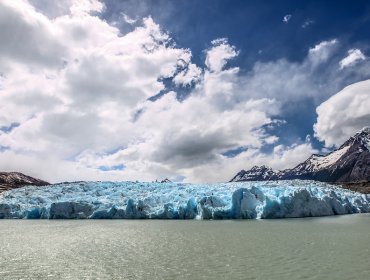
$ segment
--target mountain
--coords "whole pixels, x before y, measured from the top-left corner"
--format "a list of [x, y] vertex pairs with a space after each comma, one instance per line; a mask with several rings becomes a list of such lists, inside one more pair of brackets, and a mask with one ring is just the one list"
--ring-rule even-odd
[[0, 172], [0, 192], [7, 190], [21, 187], [27, 185], [33, 185], [40, 186], [49, 185], [49, 183], [42, 180], [31, 177], [18, 172]]
[[230, 181], [230, 182], [251, 181], [274, 180], [277, 174], [273, 169], [272, 169], [264, 165], [262, 166], [253, 166], [250, 170], [246, 171], [247, 170], [242, 170], [235, 175]]
[[370, 182], [370, 128], [366, 127], [347, 140], [344, 144], [334, 151], [326, 155], [313, 154], [305, 161], [293, 168], [280, 171], [275, 171], [268, 167], [264, 166], [254, 166], [248, 171], [243, 170], [237, 173], [229, 182], [251, 181], [276, 180], [305, 179], [336, 183], [365, 183]]
[[167, 178], [166, 178], [159, 183], [172, 183], [172, 181]]

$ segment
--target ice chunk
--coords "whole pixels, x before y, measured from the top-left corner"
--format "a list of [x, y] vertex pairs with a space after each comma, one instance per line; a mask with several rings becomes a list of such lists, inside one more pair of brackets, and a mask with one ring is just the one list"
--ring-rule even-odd
[[125, 213], [124, 209], [117, 208], [114, 204], [110, 209], [99, 209], [93, 212], [93, 214], [89, 217], [92, 219], [124, 219], [125, 217]]
[[189, 199], [186, 205], [187, 206], [180, 206], [179, 209], [179, 218], [182, 219], [195, 219], [198, 214], [197, 203], [194, 198], [190, 198], [192, 199]]
[[224, 219], [229, 218], [230, 214], [229, 210], [225, 208], [228, 205], [222, 199], [216, 196], [212, 195], [210, 195], [212, 196], [204, 197], [200, 200], [198, 204], [199, 204], [200, 214], [203, 219]]
[[152, 218], [165, 219], [177, 219], [179, 218], [179, 214], [177, 210], [173, 204], [172, 203], [168, 203], [164, 205], [164, 209], [160, 211], [157, 215], [152, 216]]
[[304, 189], [297, 191], [291, 195], [282, 197], [278, 200], [274, 200], [268, 199], [262, 213], [262, 218], [288, 218], [305, 217], [326, 216], [334, 214], [331, 205], [325, 201], [312, 195], [308, 190]]
[[2, 219], [6, 218], [10, 218], [12, 217], [11, 212], [11, 207], [10, 205], [5, 203], [1, 203], [0, 206], [0, 218]]
[[89, 217], [93, 212], [93, 208], [90, 204], [81, 202], [56, 202], [51, 204], [49, 218], [52, 219], [78, 219], [76, 218], [83, 219]]

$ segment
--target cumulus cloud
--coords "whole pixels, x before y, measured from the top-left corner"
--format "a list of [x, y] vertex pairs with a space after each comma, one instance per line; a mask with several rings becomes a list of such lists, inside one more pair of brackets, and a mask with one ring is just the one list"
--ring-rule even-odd
[[328, 60], [333, 53], [334, 48], [337, 46], [338, 42], [336, 39], [332, 39], [334, 40], [327, 41], [323, 41], [316, 45], [312, 48], [309, 51], [309, 58], [313, 64], [315, 66], [320, 64]]
[[199, 67], [192, 63], [189, 63], [186, 68], [181, 71], [174, 77], [173, 82], [177, 85], [187, 86], [197, 82], [200, 80], [202, 75], [202, 71]]
[[[286, 112], [294, 109], [295, 104], [299, 104], [308, 100], [318, 105], [332, 95], [339, 91], [341, 87], [345, 86], [353, 80], [354, 73], [339, 71], [337, 66], [338, 60], [336, 53], [338, 45], [338, 40], [334, 39], [320, 42], [308, 49], [306, 57], [300, 62], [293, 62], [284, 58], [273, 61], [263, 62], [257, 61], [249, 72], [237, 78], [233, 90], [235, 96], [240, 99], [247, 98], [254, 98], [263, 97], [275, 100], [275, 105]], [[370, 72], [364, 68], [360, 69], [353, 69], [357, 80], [367, 76]]]
[[[39, 162], [53, 162], [50, 168], [63, 170], [64, 176], [40, 167], [38, 176], [52, 180], [76, 178], [76, 167], [85, 178], [130, 179], [150, 180], [163, 176], [169, 177], [185, 175], [191, 180], [196, 180], [192, 171], [194, 166], [206, 166], [211, 162], [218, 160], [223, 152], [244, 145], [258, 149], [266, 138], [269, 143], [274, 141], [273, 137], [267, 139], [259, 129], [263, 125], [271, 123], [270, 112], [274, 106], [274, 100], [266, 98], [237, 99], [234, 92], [238, 78], [238, 68], [226, 68], [227, 61], [238, 55], [238, 51], [224, 39], [216, 39], [206, 51], [206, 69], [202, 70], [191, 61], [191, 50], [178, 48], [167, 33], [149, 17], [132, 31], [124, 35], [115, 27], [100, 19], [95, 13], [105, 8], [98, 1], [71, 1], [69, 11], [50, 19], [27, 3], [18, 6], [12, 1], [4, 1], [2, 11], [7, 18], [20, 27], [17, 34], [24, 40], [21, 47], [30, 49], [35, 55], [27, 57], [21, 55], [22, 50], [15, 50], [10, 47], [19, 39], [11, 37], [6, 29], [1, 28], [1, 36], [8, 39], [8, 45], [1, 45], [0, 57], [3, 62], [0, 104], [0, 124], [6, 127], [15, 123], [20, 123], [14, 130], [0, 133], [0, 141], [7, 149], [0, 154], [2, 170], [7, 170], [14, 167], [15, 161], [9, 164], [9, 157], [23, 159], [23, 163], [18, 170], [25, 171], [28, 165], [35, 165]], [[192, 86], [190, 96], [181, 102], [176, 97], [176, 92], [169, 92], [154, 102], [147, 99], [165, 90], [165, 85], [162, 80], [170, 78], [176, 86]], [[35, 44], [35, 39], [45, 42], [48, 53], [40, 49], [43, 44]], [[113, 170], [110, 166], [125, 165], [125, 170]]]
[[318, 117], [315, 126], [315, 132], [318, 139], [325, 141], [325, 145], [329, 147], [333, 145], [338, 146], [340, 145], [357, 131], [370, 124], [370, 80], [359, 82], [346, 87], [342, 90], [317, 107], [317, 111]]
[[215, 72], [219, 72], [223, 69], [227, 62], [229, 60], [237, 56], [239, 54], [238, 53], [234, 47], [228, 44], [227, 39], [223, 38], [221, 39], [213, 40], [212, 42], [212, 46], [211, 48], [207, 50], [207, 54], [205, 63], [209, 70]]
[[339, 62], [340, 68], [341, 69], [345, 68], [346, 67], [351, 66], [362, 60], [365, 60], [366, 58], [362, 51], [358, 49], [351, 49], [348, 51], [348, 55]]
[[61, 67], [63, 63], [63, 58], [68, 55], [63, 42], [58, 38], [60, 34], [58, 29], [53, 28], [52, 24], [48, 18], [41, 14], [36, 12], [34, 8], [25, 1], [15, 1], [5, 0], [0, 2], [0, 23], [1, 29], [0, 33], [2, 42], [0, 45], [0, 64], [2, 69], [0, 71], [4, 74], [5, 70], [12, 68], [11, 63], [17, 62], [22, 63], [44, 65], [57, 67]]
[[[186, 177], [185, 181], [226, 181], [237, 171], [258, 164], [266, 164], [278, 169], [292, 167], [315, 150], [309, 142], [288, 146], [280, 144], [278, 135], [267, 132], [266, 127], [274, 127], [283, 118], [282, 111], [294, 110], [287, 105], [302, 102], [309, 98], [322, 102], [353, 77], [357, 79], [367, 71], [365, 63], [362, 70], [339, 71], [335, 53], [337, 40], [324, 41], [311, 48], [302, 62], [292, 62], [285, 59], [266, 62], [256, 62], [250, 71], [244, 72], [228, 63], [239, 55], [239, 50], [224, 38], [214, 40], [205, 52], [205, 68], [193, 63], [191, 50], [178, 47], [169, 34], [150, 17], [137, 20], [129, 32], [122, 34], [118, 28], [98, 17], [104, 6], [98, 1], [90, 0], [80, 1], [74, 0], [58, 1], [42, 9], [38, 8], [44, 0], [35, 0], [31, 2], [6, 0], [0, 3], [0, 37], [7, 40], [0, 48], [0, 127], [13, 128], [0, 130], [0, 170], [17, 170], [52, 181], [85, 179], [130, 180], [153, 180], [164, 177], [173, 178]], [[265, 145], [277, 145], [271, 153], [260, 152]], [[185, 89], [188, 93], [181, 101], [177, 94]], [[231, 151], [239, 151], [232, 157], [225, 156]], [[331, 60], [335, 62], [332, 67], [325, 67]]]

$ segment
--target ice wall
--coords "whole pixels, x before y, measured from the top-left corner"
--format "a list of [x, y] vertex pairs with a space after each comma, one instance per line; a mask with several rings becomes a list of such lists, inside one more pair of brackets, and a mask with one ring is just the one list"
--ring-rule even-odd
[[332, 186], [324, 183], [309, 181], [292, 180], [292, 181], [247, 182], [204, 185], [172, 183], [102, 182], [81, 182], [57, 184], [44, 187], [30, 186], [12, 190], [0, 194], [0, 218], [53, 219], [199, 219], [260, 219], [325, 216], [369, 212], [370, 208], [370, 196], [353, 192]]

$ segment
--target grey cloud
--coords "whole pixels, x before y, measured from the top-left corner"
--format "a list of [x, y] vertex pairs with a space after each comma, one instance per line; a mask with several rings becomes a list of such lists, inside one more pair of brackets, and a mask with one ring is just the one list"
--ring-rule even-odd
[[[30, 21], [25, 21], [20, 14], [22, 9], [12, 9], [0, 3], [4, 9], [0, 9], [1, 32], [8, 41], [0, 46], [0, 60], [22, 65], [4, 74], [13, 83], [1, 82], [1, 86], [11, 98], [5, 99], [2, 94], [3, 108], [14, 112], [0, 110], [0, 122], [5, 115], [5, 126], [22, 117], [36, 116], [30, 120], [23, 120], [18, 127], [8, 134], [0, 136], [0, 141], [12, 149], [0, 154], [0, 160], [22, 159], [31, 167], [51, 155], [57, 157], [55, 169], [63, 167], [66, 175], [71, 174], [75, 178], [78, 167], [90, 178], [108, 178], [90, 170], [100, 166], [112, 166], [123, 163], [127, 168], [114, 174], [116, 179], [153, 179], [160, 174], [188, 176], [191, 180], [207, 179], [206, 174], [214, 173], [215, 168], [222, 169], [216, 177], [225, 180], [232, 172], [253, 163], [272, 163], [275, 167], [295, 161], [297, 155], [306, 157], [313, 149], [308, 143], [296, 149], [292, 147], [281, 147], [275, 154], [260, 156], [263, 143], [276, 141], [260, 131], [262, 126], [274, 123], [273, 116], [283, 119], [288, 104], [311, 98], [318, 104], [337, 92], [340, 87], [369, 75], [368, 61], [361, 61], [354, 67], [345, 68], [339, 73], [338, 62], [343, 56], [338, 57], [331, 43], [318, 44], [313, 51], [308, 51], [306, 60], [299, 62], [293, 62], [283, 59], [266, 63], [257, 62], [249, 72], [239, 72], [239, 68], [227, 68], [226, 61], [237, 55], [238, 51], [223, 40], [224, 47], [213, 50], [213, 55], [207, 58], [213, 71], [193, 67], [193, 73], [190, 77], [180, 76], [173, 82], [188, 83], [196, 76], [196, 84], [189, 88], [190, 96], [181, 102], [177, 100], [175, 92], [169, 92], [153, 102], [144, 102], [148, 98], [163, 90], [165, 85], [160, 79], [175, 76], [181, 65], [191, 65], [191, 52], [177, 47], [151, 18], [138, 21], [137, 26], [124, 35], [99, 17], [72, 14], [52, 20], [37, 13], [30, 6], [27, 11]], [[221, 156], [224, 151], [245, 145], [252, 148], [232, 158]], [[68, 51], [68, 62], [63, 69], [50, 70], [45, 67], [59, 65]], [[30, 151], [38, 156], [23, 157], [15, 155], [20, 150]], [[66, 41], [66, 50], [55, 34], [60, 31]], [[125, 4], [144, 6], [133, 1], [115, 4], [120, 7]], [[63, 159], [78, 155], [72, 165]], [[132, 115], [141, 110], [140, 117], [132, 121]], [[126, 148], [111, 154], [106, 153], [122, 146]], [[43, 79], [45, 74], [55, 75], [54, 79]], [[277, 104], [285, 109], [280, 112]], [[42, 4], [43, 0], [32, 0]], [[53, 6], [45, 9], [58, 9]], [[26, 92], [19, 88], [20, 83]]]
[[188, 168], [212, 162], [217, 157], [219, 150], [226, 150], [235, 146], [231, 139], [226, 139], [225, 135], [223, 131], [217, 132], [209, 132], [202, 135], [199, 130], [195, 130], [191, 131], [187, 131], [182, 134], [178, 134], [165, 138], [160, 142], [160, 146], [154, 148], [153, 160], [156, 161], [168, 164], [174, 168]]
[[[47, 132], [43, 136], [44, 141], [47, 139], [53, 143], [57, 144], [54, 149], [55, 153], [73, 154], [85, 149], [87, 149], [95, 146], [104, 135], [96, 135], [97, 132], [102, 132], [99, 120], [97, 116], [92, 114], [84, 114], [76, 112], [70, 112], [66, 113], [57, 113], [44, 115], [40, 129], [41, 134]], [[57, 147], [64, 142], [64, 145]]]
[[68, 88], [68, 93], [76, 105], [90, 106], [95, 106], [100, 102], [123, 101], [123, 105], [131, 106], [135, 105], [140, 100], [145, 100], [146, 96], [142, 89], [135, 86], [130, 87], [129, 85], [130, 79], [134, 79], [134, 76], [129, 71], [125, 70], [102, 57], [96, 56], [97, 57], [92, 56], [90, 57], [83, 58], [71, 69], [73, 70], [68, 69], [65, 76], [65, 83]]
[[50, 18], [54, 18], [68, 14], [70, 11], [70, 5], [71, 1], [65, 0], [52, 0], [54, 1], [46, 0], [29, 0], [30, 3], [39, 11], [46, 15]]
[[[1, 39], [0, 50], [0, 59], [11, 59], [23, 63], [61, 67], [63, 63], [63, 59], [66, 55], [65, 49], [63, 45], [51, 31], [43, 19], [41, 14], [37, 15], [33, 12], [22, 14], [17, 10], [7, 5], [8, 2], [0, 2], [0, 35]], [[25, 4], [19, 3], [20, 6]]]

